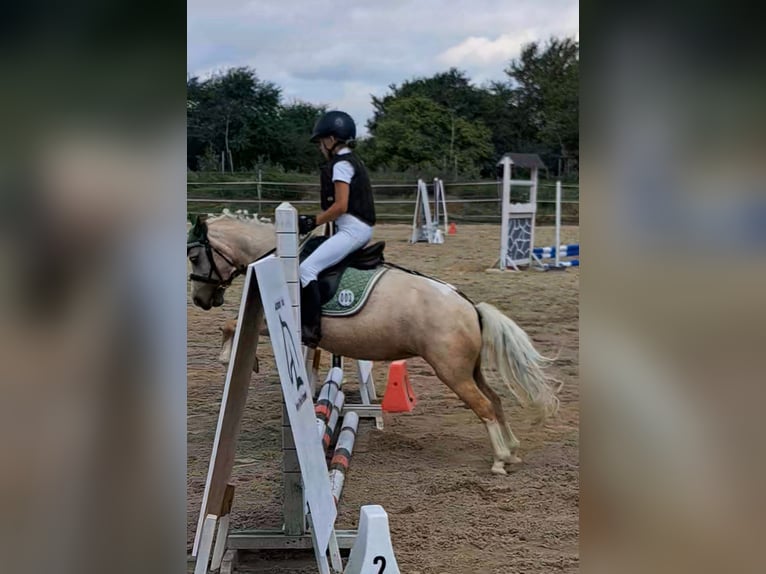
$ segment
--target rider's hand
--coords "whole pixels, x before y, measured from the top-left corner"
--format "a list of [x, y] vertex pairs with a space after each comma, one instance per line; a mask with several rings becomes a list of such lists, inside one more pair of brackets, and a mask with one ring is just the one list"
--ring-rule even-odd
[[305, 235], [312, 231], [316, 226], [316, 219], [314, 216], [302, 215], [299, 218], [299, 232], [301, 235]]

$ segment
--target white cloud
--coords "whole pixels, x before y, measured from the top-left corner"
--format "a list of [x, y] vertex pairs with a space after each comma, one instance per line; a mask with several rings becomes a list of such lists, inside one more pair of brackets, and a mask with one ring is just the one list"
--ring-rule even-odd
[[380, 86], [356, 82], [347, 82], [343, 84], [342, 95], [336, 100], [330, 103], [333, 107], [345, 110], [356, 120], [358, 136], [360, 137], [367, 134], [366, 121], [372, 116], [371, 95], [379, 91]]
[[441, 53], [436, 59], [447, 66], [464, 67], [484, 67], [495, 64], [504, 63], [519, 55], [523, 45], [538, 39], [538, 35], [531, 31], [525, 31], [519, 34], [503, 34], [492, 40], [487, 37], [481, 37], [471, 36]]
[[384, 96], [390, 84], [400, 84], [414, 77], [430, 76], [454, 66], [464, 70], [474, 83], [506, 79], [503, 70], [525, 42], [578, 33], [578, 0], [463, 0], [334, 0], [221, 0], [190, 0], [187, 4], [187, 72], [199, 76], [231, 66], [251, 66], [260, 78], [278, 84], [286, 97], [337, 107], [347, 107], [361, 126], [373, 115], [370, 94]]

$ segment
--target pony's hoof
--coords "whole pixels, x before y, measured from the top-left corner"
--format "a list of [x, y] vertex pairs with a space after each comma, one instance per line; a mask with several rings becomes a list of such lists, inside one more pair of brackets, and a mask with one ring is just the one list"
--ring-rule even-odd
[[507, 475], [507, 471], [505, 470], [504, 465], [505, 463], [502, 461], [496, 461], [493, 465], [491, 471], [493, 474], [500, 475]]
[[509, 452], [509, 453], [502, 456], [501, 460], [506, 464], [518, 464], [522, 463], [522, 459], [517, 456], [516, 455]]

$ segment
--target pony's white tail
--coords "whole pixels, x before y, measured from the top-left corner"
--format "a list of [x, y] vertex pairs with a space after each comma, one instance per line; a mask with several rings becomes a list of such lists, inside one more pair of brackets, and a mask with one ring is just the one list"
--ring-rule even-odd
[[495, 368], [510, 391], [522, 406], [530, 406], [538, 411], [540, 422], [556, 413], [559, 406], [559, 400], [556, 395], [561, 386], [559, 382], [543, 373], [543, 369], [553, 361], [541, 355], [533, 346], [527, 334], [512, 320], [488, 303], [479, 303], [476, 307], [482, 319], [482, 363]]

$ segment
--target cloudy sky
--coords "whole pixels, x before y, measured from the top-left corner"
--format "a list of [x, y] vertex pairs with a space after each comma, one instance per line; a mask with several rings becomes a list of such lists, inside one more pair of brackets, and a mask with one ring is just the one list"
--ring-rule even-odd
[[296, 99], [346, 110], [356, 119], [363, 135], [365, 121], [372, 115], [371, 95], [382, 96], [389, 91], [387, 86], [417, 77], [430, 76], [454, 66], [465, 71], [475, 84], [506, 79], [503, 69], [520, 53], [521, 46], [531, 41], [566, 36], [579, 38], [579, 0], [301, 0], [187, 0], [187, 72], [202, 77], [232, 66], [251, 66], [260, 78], [282, 87], [284, 101]]

